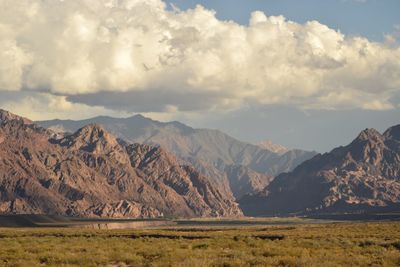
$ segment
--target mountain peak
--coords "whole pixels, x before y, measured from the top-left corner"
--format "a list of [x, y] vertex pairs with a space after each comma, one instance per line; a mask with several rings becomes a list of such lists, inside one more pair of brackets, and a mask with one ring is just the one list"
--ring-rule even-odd
[[151, 119], [146, 117], [141, 114], [136, 114], [132, 116], [131, 116], [125, 119], [136, 121], [147, 121], [149, 122], [154, 120]]
[[368, 140], [373, 140], [375, 141], [382, 138], [382, 134], [380, 132], [373, 128], [367, 128], [360, 133], [356, 139], [357, 140], [365, 141]]
[[32, 124], [32, 121], [23, 117], [16, 115], [6, 110], [2, 109], [0, 109], [0, 124], [6, 122], [10, 121], [15, 120], [22, 122], [25, 124]]
[[102, 152], [107, 151], [114, 147], [118, 145], [118, 142], [114, 136], [106, 131], [102, 125], [96, 124], [90, 124], [85, 126], [77, 131], [73, 134], [64, 138], [60, 142], [61, 145], [69, 147], [69, 148], [74, 147], [77, 149], [82, 150], [89, 152]]
[[130, 117], [132, 118], [145, 119], [149, 119], [147, 118], [141, 114], [136, 114], [132, 116]]
[[100, 124], [92, 123], [93, 124], [89, 124], [83, 127], [79, 130], [77, 131], [83, 134], [86, 133], [92, 133], [100, 135], [104, 135], [106, 132], [105, 128], [101, 125]]

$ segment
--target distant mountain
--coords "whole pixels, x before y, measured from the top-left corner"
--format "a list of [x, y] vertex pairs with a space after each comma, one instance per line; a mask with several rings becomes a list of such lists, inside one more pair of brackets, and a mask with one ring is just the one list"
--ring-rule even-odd
[[203, 174], [207, 176], [212, 178], [212, 182], [215, 187], [219, 188], [219, 190], [228, 196], [234, 195], [235, 199], [239, 199], [245, 195], [250, 193], [253, 194], [262, 191], [269, 182], [273, 180], [274, 177], [256, 172], [252, 170], [248, 167], [240, 165], [227, 165], [221, 170], [207, 163], [191, 158], [189, 161], [193, 166]]
[[266, 141], [262, 141], [258, 143], [257, 144], [257, 145], [264, 149], [265, 149], [269, 150], [273, 152], [281, 155], [289, 151], [289, 149], [281, 145], [273, 143], [271, 140], [264, 140]]
[[[124, 140], [152, 145], [158, 145], [172, 152], [183, 160], [191, 163], [204, 174], [211, 177], [213, 184], [217, 186], [228, 195], [240, 196], [244, 193], [257, 193], [260, 185], [266, 185], [275, 176], [283, 172], [291, 171], [299, 164], [313, 157], [317, 153], [298, 150], [291, 150], [283, 154], [279, 153], [254, 145], [239, 141], [220, 131], [208, 129], [195, 129], [176, 121], [164, 123], [149, 119], [139, 115], [127, 118], [98, 117], [82, 121], [61, 120], [43, 121], [37, 123], [46, 128], [61, 132], [73, 132], [85, 125], [94, 123], [104, 125], [105, 128], [116, 136]], [[244, 187], [234, 180], [238, 180], [249, 185]], [[245, 168], [250, 175], [242, 175]], [[231, 170], [242, 169], [238, 173]]]
[[131, 144], [118, 140], [101, 126], [96, 124], [89, 124], [79, 129], [74, 133], [60, 138], [51, 131], [40, 127], [27, 120], [5, 111], [0, 110], [0, 213], [35, 214], [46, 214], [93, 217], [146, 217], [169, 216], [192, 217], [229, 216], [240, 216], [242, 213], [232, 197], [228, 197], [211, 184], [211, 179], [202, 175], [191, 166], [184, 165], [170, 153], [159, 147], [137, 144]]
[[318, 155], [300, 165], [292, 172], [279, 175], [260, 193], [243, 197], [240, 202], [242, 208], [245, 214], [254, 216], [296, 213], [333, 213], [356, 212], [400, 212], [400, 125], [389, 128], [383, 135], [373, 129], [366, 129], [349, 145], [337, 148], [329, 153]]
[[270, 176], [256, 172], [247, 167], [239, 165], [230, 165], [225, 168], [225, 172], [227, 176], [228, 182], [233, 194], [236, 199], [240, 199], [247, 194], [252, 193], [257, 193], [263, 190], [274, 178], [273, 176]]

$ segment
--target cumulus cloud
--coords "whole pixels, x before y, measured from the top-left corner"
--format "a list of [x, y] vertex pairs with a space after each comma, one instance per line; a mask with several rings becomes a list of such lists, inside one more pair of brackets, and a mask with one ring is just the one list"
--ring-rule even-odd
[[376, 109], [391, 109], [398, 105], [391, 98], [400, 91], [400, 49], [398, 45], [373, 42], [361, 37], [349, 37], [316, 21], [300, 24], [287, 20], [282, 16], [268, 16], [259, 10], [251, 14], [249, 25], [245, 26], [229, 21], [218, 20], [214, 12], [201, 6], [185, 11], [174, 8], [170, 10], [162, 0], [0, 0], [0, 90], [7, 91], [41, 92], [56, 99], [114, 110], [150, 112], [234, 110], [250, 104], [260, 105], [281, 104], [304, 108], [333, 109], [349, 108]]
[[129, 116], [129, 113], [118, 111], [96, 106], [94, 107], [83, 104], [75, 103], [68, 101], [65, 96], [58, 96], [46, 93], [24, 92], [0, 92], [0, 107], [14, 113], [28, 118], [32, 120], [48, 120], [56, 118], [63, 119], [77, 119], [75, 120], [94, 117], [100, 115], [107, 115], [117, 117], [125, 117]]

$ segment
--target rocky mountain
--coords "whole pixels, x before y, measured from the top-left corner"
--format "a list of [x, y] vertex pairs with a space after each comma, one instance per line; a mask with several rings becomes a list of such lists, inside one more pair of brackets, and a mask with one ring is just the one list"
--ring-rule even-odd
[[219, 188], [221, 192], [222, 192], [228, 196], [232, 196], [237, 200], [247, 194], [253, 194], [257, 193], [261, 191], [272, 181], [274, 177], [256, 172], [252, 170], [248, 167], [240, 165], [228, 165], [221, 169], [215, 167], [209, 164], [202, 161], [197, 160], [193, 159], [188, 159], [192, 166], [193, 166], [202, 173], [211, 178], [211, 181], [215, 187]]
[[358, 137], [347, 146], [339, 147], [328, 153], [316, 156], [300, 165], [292, 172], [279, 175], [260, 193], [243, 197], [240, 202], [242, 209], [246, 215], [270, 215], [294, 213], [332, 213], [355, 212], [400, 212], [400, 125], [390, 128], [383, 134], [373, 129], [367, 129], [360, 133]]
[[173, 155], [161, 148], [147, 145], [132, 144], [118, 140], [101, 126], [96, 124], [85, 125], [74, 133], [60, 138], [51, 131], [40, 127], [22, 118], [4, 111], [0, 111], [0, 213], [22, 213], [63, 215], [93, 217], [149, 217], [168, 216], [189, 217], [230, 216], [240, 216], [241, 212], [233, 198], [228, 197], [213, 186], [209, 179], [190, 166], [184, 165]]
[[273, 143], [271, 140], [265, 140], [258, 143], [256, 144], [259, 146], [264, 149], [265, 149], [269, 150], [273, 152], [281, 155], [284, 154], [289, 151], [289, 149], [281, 145]]
[[274, 178], [273, 176], [270, 176], [256, 172], [247, 167], [238, 165], [230, 165], [225, 168], [225, 171], [229, 185], [235, 198], [240, 200], [244, 196], [248, 194], [252, 194], [261, 192]]
[[220, 192], [225, 192], [227, 196], [231, 195], [240, 196], [245, 193], [254, 193], [259, 191], [261, 185], [266, 185], [275, 176], [283, 172], [291, 171], [299, 164], [315, 155], [317, 153], [298, 150], [291, 150], [282, 154], [254, 145], [239, 141], [220, 131], [207, 129], [195, 129], [178, 122], [163, 123], [146, 118], [140, 115], [127, 118], [98, 117], [81, 121], [57, 120], [37, 122], [42, 126], [60, 132], [73, 132], [85, 125], [95, 123], [103, 125], [109, 131], [119, 138], [130, 142], [143, 143], [151, 145], [158, 145], [172, 152], [181, 159], [190, 163], [202, 172], [202, 174], [210, 177], [214, 185], [219, 187]]

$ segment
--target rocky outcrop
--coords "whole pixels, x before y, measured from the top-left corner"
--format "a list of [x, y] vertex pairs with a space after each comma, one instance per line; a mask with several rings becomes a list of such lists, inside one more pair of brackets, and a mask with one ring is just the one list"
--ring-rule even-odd
[[267, 215], [297, 213], [363, 212], [374, 211], [380, 212], [389, 211], [400, 211], [400, 125], [388, 129], [383, 135], [373, 129], [366, 129], [348, 146], [337, 148], [330, 152], [323, 155], [319, 155], [297, 167], [293, 172], [280, 175], [266, 187], [262, 193], [245, 196], [240, 202], [246, 215]]
[[233, 198], [228, 198], [211, 185], [209, 178], [202, 175], [191, 167], [185, 166], [171, 154], [161, 148], [137, 144], [131, 144], [118, 140], [101, 126], [94, 124], [88, 125], [80, 129], [73, 134], [60, 138], [51, 131], [41, 128], [18, 117], [10, 117], [7, 113], [1, 121], [0, 132], [0, 190], [0, 213], [22, 213], [49, 214], [92, 217], [180, 217], [240, 216], [241, 212]]
[[101, 204], [95, 206], [90, 210], [94, 214], [100, 217], [115, 218], [140, 218], [138, 217], [147, 218], [162, 217], [163, 215], [161, 212], [154, 208], [146, 206], [136, 202], [124, 200], [122, 200], [115, 203], [111, 203]]

